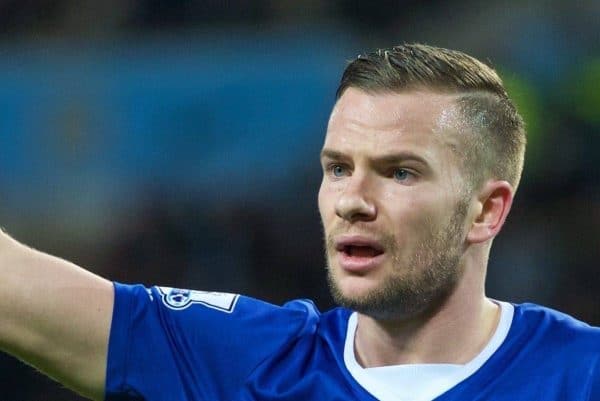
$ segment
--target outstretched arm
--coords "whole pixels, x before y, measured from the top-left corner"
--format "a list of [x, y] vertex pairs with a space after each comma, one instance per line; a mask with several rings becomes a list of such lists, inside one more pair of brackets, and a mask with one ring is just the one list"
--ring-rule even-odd
[[35, 367], [51, 377], [85, 396], [99, 400], [103, 399], [107, 351], [114, 296], [112, 283], [62, 259], [45, 254], [19, 243], [0, 230], [0, 349]]

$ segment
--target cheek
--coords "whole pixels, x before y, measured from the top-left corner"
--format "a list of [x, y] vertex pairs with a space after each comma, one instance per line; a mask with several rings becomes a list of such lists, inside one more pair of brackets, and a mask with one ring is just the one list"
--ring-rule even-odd
[[387, 205], [387, 217], [391, 222], [398, 238], [404, 238], [405, 240], [416, 239], [427, 233], [430, 233], [432, 229], [442, 217], [444, 209], [442, 196], [438, 194], [434, 197], [432, 193], [417, 191], [410, 193], [405, 191], [401, 196], [394, 194], [384, 194], [384, 198]]

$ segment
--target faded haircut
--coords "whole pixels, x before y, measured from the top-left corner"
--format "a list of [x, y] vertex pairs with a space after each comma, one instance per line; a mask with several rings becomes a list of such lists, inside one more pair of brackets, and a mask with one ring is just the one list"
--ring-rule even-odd
[[461, 120], [456, 128], [465, 134], [462, 141], [463, 147], [457, 150], [470, 190], [479, 187], [486, 179], [491, 178], [508, 181], [516, 190], [519, 183], [523, 166], [526, 139], [524, 123], [506, 92], [501, 79], [493, 68], [462, 52], [419, 44], [405, 44], [387, 49], [381, 49], [359, 56], [348, 64], [344, 72], [335, 96], [338, 100], [348, 88], [352, 87], [371, 94], [408, 92], [412, 90], [426, 90], [457, 95], [455, 103]]

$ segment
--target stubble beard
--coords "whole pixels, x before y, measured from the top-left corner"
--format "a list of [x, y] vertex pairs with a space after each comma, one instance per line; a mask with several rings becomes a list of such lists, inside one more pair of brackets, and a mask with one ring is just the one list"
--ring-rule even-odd
[[378, 287], [363, 295], [346, 294], [340, 287], [334, 271], [329, 264], [335, 252], [332, 236], [328, 236], [325, 243], [329, 287], [335, 302], [340, 305], [379, 320], [389, 320], [408, 319], [424, 314], [440, 305], [454, 289], [462, 273], [460, 262], [463, 251], [464, 231], [462, 227], [466, 213], [466, 205], [461, 203], [448, 223], [438, 227], [430, 227], [430, 230], [417, 245], [411, 256], [403, 258], [393, 235], [385, 235], [381, 238], [395, 271]]

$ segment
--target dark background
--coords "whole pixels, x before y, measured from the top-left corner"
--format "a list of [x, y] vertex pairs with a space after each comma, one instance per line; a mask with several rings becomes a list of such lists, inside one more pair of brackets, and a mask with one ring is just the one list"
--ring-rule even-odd
[[[495, 242], [489, 268], [488, 295], [504, 300], [540, 302], [597, 325], [600, 321], [598, 262], [600, 255], [600, 42], [600, 2], [594, 1], [298, 1], [132, 0], [126, 1], [0, 0], [0, 225], [19, 240], [50, 253], [60, 255], [106, 277], [120, 281], [244, 293], [278, 303], [297, 297], [313, 298], [322, 309], [332, 306], [324, 280], [321, 231], [315, 199], [320, 179], [318, 156], [338, 80], [347, 60], [364, 51], [414, 41], [463, 50], [496, 66], [528, 123], [529, 144], [523, 181], [505, 229]], [[77, 400], [81, 399], [4, 354], [0, 358], [0, 400]]]

